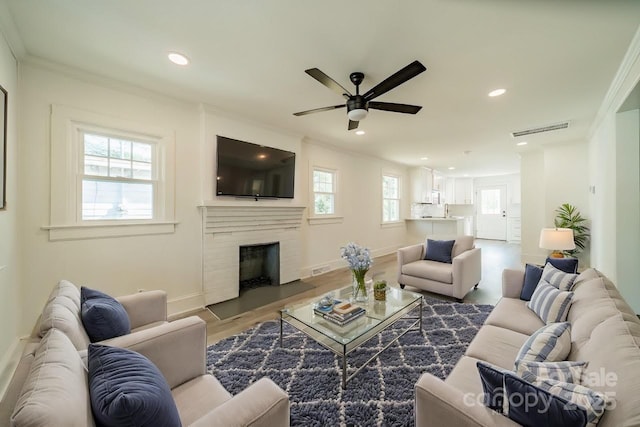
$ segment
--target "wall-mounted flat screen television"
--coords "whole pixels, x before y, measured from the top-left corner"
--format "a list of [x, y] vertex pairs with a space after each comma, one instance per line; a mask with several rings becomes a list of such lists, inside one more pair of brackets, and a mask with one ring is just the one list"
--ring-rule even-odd
[[216, 194], [220, 196], [260, 197], [273, 198], [294, 198], [295, 162], [295, 153], [283, 150], [237, 140], [217, 135], [217, 177]]

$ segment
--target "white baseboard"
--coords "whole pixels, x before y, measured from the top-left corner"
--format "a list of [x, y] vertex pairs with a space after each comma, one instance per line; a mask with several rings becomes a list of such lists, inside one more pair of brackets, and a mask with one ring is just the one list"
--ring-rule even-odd
[[[325, 273], [338, 269], [347, 267], [346, 261], [338, 257], [337, 259], [331, 260], [321, 264], [315, 264], [317, 265], [303, 267], [300, 271], [300, 278], [303, 279], [308, 278], [312, 276], [311, 271], [320, 267], [328, 266], [329, 268]], [[391, 254], [396, 252], [399, 248], [405, 245], [394, 245], [389, 247], [375, 249], [371, 251], [371, 256], [374, 258]], [[375, 272], [375, 261], [371, 271]]]
[[199, 292], [173, 299], [167, 300], [168, 318], [174, 318], [200, 310], [204, 309], [204, 294]]
[[4, 396], [8, 386], [12, 378], [21, 356], [24, 349], [27, 337], [17, 337], [0, 361], [0, 400], [4, 399]]

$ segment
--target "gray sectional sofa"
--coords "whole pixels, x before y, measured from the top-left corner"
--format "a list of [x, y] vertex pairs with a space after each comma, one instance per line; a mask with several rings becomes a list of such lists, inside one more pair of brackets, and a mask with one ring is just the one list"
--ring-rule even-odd
[[[614, 284], [596, 270], [588, 269], [580, 274], [575, 281], [573, 301], [568, 313], [567, 321], [571, 323], [571, 349], [568, 360], [589, 362], [585, 373], [595, 380], [591, 388], [613, 398], [613, 405], [606, 410], [598, 425], [604, 427], [640, 426], [640, 320], [622, 297]], [[524, 283], [524, 271], [506, 269], [503, 273], [503, 296], [494, 309], [466, 351], [445, 381], [427, 373], [422, 376], [415, 385], [415, 416], [416, 426], [514, 426], [518, 424], [486, 407], [481, 403], [483, 390], [476, 363], [482, 361], [513, 371], [516, 355], [529, 336], [545, 324], [519, 297]]]

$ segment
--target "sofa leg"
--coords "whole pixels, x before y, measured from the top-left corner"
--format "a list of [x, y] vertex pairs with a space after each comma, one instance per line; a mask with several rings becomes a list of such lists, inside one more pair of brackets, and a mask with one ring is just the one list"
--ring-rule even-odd
[[474, 290], [478, 289], [478, 287], [479, 283], [474, 286]]
[[400, 288], [403, 289], [405, 288], [405, 285], [403, 284], [399, 284]]
[[463, 299], [461, 298], [456, 298], [456, 301], [459, 303], [463, 303]]

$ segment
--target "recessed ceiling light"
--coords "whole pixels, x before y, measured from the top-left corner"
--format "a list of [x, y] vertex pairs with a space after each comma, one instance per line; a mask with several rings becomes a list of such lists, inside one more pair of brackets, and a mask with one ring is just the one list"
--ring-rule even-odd
[[447, 170], [453, 170], [456, 168], [452, 166], [447, 168], [449, 169]]
[[261, 154], [263, 153], [257, 155], [259, 156], [256, 156], [260, 159], [265, 159], [267, 157], [266, 154]]
[[519, 142], [515, 145], [522, 146], [526, 145], [529, 143], [525, 141], [520, 141], [522, 142]]
[[168, 55], [169, 60], [175, 64], [183, 66], [189, 64], [189, 59], [185, 56], [179, 53], [175, 52], [170, 52]]
[[464, 177], [469, 177], [469, 174], [464, 174]]
[[502, 95], [506, 92], [506, 89], [500, 88], [501, 89], [496, 89], [490, 92], [489, 92], [488, 96], [492, 97], [496, 97]]
[[421, 157], [420, 160], [428, 160], [428, 157]]
[[364, 135], [365, 133], [365, 131], [363, 130], [359, 130], [355, 132], [358, 135]]

